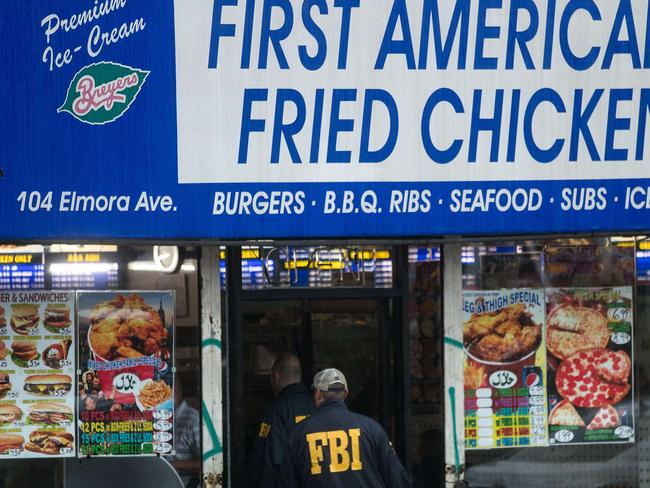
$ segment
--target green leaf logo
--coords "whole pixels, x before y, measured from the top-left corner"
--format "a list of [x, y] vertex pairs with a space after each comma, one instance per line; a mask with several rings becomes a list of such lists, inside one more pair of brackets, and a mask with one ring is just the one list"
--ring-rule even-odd
[[139, 93], [149, 72], [112, 62], [101, 62], [86, 66], [77, 72], [71, 81], [64, 104], [56, 112], [68, 112], [82, 122], [94, 125], [99, 125], [115, 121], [127, 111]]

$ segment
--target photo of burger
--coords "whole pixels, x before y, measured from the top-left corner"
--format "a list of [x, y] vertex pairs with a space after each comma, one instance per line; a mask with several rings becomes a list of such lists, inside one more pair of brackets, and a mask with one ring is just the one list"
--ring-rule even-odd
[[3, 425], [11, 423], [15, 421], [19, 421], [22, 419], [23, 413], [21, 409], [15, 405], [10, 404], [4, 405], [0, 405], [0, 425]]
[[67, 395], [71, 391], [72, 385], [72, 379], [69, 375], [61, 374], [39, 374], [37, 375], [31, 375], [26, 377], [24, 383], [24, 390], [29, 393], [41, 396], [56, 396], [58, 397]]
[[39, 402], [30, 406], [28, 410], [28, 422], [31, 424], [37, 424], [49, 426], [57, 426], [71, 424], [73, 420], [73, 413], [71, 408], [64, 404], [60, 403], [55, 403]]
[[70, 308], [68, 304], [54, 303], [49, 303], [45, 309], [44, 316], [44, 327], [50, 332], [55, 333], [61, 333], [61, 329], [71, 326], [70, 315]]
[[7, 393], [12, 389], [12, 384], [11, 386], [9, 375], [5, 373], [0, 373], [0, 398], [2, 398], [6, 397]]
[[18, 366], [24, 368], [30, 367], [29, 361], [39, 358], [39, 355], [36, 346], [36, 341], [24, 340], [14, 340], [11, 345], [12, 353], [11, 357], [13, 362]]
[[8, 454], [12, 450], [17, 450], [22, 451], [25, 440], [23, 436], [16, 434], [2, 433], [4, 434], [0, 434], [0, 454]]
[[10, 322], [11, 327], [18, 335], [29, 335], [32, 330], [38, 325], [39, 316], [38, 314], [39, 308], [37, 304], [12, 304], [12, 316]]
[[[62, 290], [55, 293], [19, 293], [4, 295], [0, 303], [0, 459], [13, 459], [69, 457], [75, 456], [77, 432], [75, 402], [76, 361], [75, 292]], [[39, 480], [38, 486], [48, 484]]]
[[57, 455], [61, 454], [61, 449], [68, 448], [72, 449], [74, 446], [74, 438], [69, 432], [56, 432], [36, 430], [29, 435], [29, 442], [24, 446], [27, 450], [38, 453], [50, 455]]

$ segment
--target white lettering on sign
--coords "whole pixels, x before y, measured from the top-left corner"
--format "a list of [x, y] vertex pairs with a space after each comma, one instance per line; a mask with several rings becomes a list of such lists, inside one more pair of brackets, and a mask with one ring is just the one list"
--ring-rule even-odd
[[76, 53], [82, 50], [81, 45], [67, 47], [60, 51], [56, 50], [51, 42], [55, 36], [59, 37], [63, 34], [72, 33], [78, 29], [88, 26], [92, 26], [86, 42], [86, 54], [92, 58], [99, 56], [104, 48], [116, 44], [145, 29], [146, 25], [146, 20], [142, 17], [123, 23], [116, 27], [101, 28], [111, 19], [110, 14], [126, 8], [127, 0], [95, 0], [94, 5], [80, 12], [74, 13], [68, 17], [62, 16], [58, 13], [54, 12], [43, 17], [40, 24], [45, 38], [46, 44], [41, 59], [51, 72], [72, 63]]

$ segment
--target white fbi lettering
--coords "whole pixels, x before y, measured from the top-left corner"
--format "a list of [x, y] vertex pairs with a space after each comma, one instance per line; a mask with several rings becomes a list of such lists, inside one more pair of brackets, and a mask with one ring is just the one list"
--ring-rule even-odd
[[323, 450], [326, 446], [329, 450], [330, 463], [328, 467], [330, 473], [337, 473], [350, 470], [355, 471], [363, 470], [363, 464], [360, 457], [359, 439], [360, 437], [360, 429], [356, 429], [342, 430], [312, 433], [305, 436], [308, 444], [311, 464], [311, 475], [322, 475], [324, 456]]

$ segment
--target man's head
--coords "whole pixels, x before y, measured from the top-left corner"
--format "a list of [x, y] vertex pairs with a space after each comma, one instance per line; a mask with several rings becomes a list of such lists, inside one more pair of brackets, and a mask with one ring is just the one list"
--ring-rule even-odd
[[314, 396], [314, 400], [317, 407], [326, 400], [331, 399], [342, 401], [346, 399], [348, 395], [348, 387], [346, 379], [342, 372], [334, 368], [329, 368], [321, 371], [316, 374], [313, 381]]
[[96, 409], [96, 399], [91, 396], [87, 396], [85, 400], [85, 410], [87, 411], [91, 411]]
[[276, 397], [284, 387], [301, 382], [302, 378], [302, 371], [300, 361], [296, 355], [289, 353], [283, 353], [276, 358], [271, 368], [270, 379], [272, 389]]

